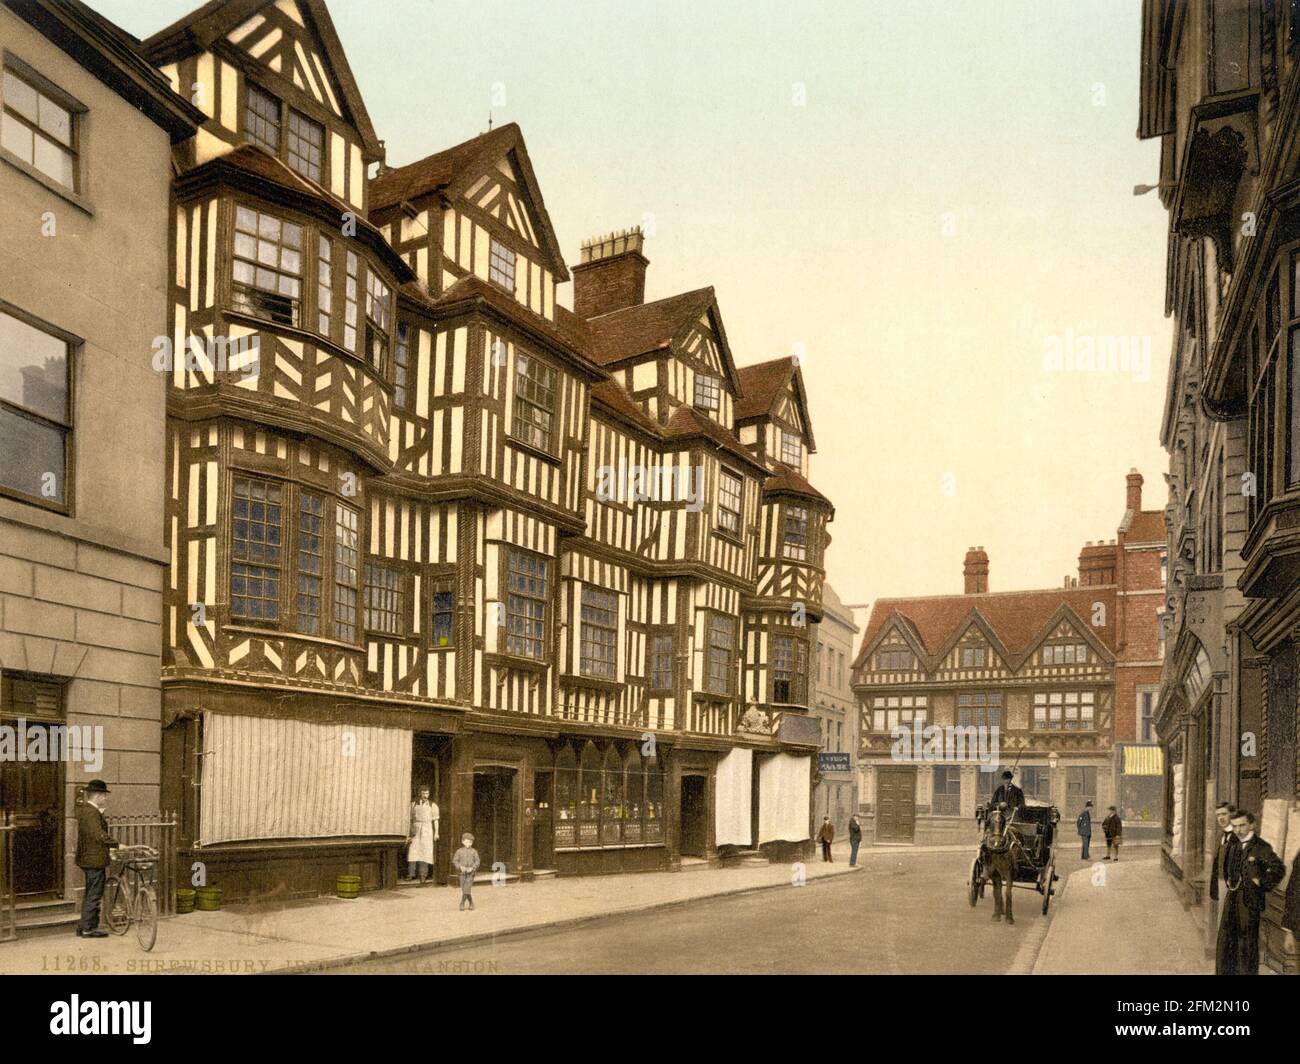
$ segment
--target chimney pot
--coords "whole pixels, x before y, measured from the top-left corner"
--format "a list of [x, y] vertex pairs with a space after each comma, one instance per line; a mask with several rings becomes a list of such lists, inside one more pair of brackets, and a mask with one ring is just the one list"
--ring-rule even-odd
[[1141, 511], [1143, 477], [1134, 467], [1126, 477], [1126, 510], [1136, 512]]
[[989, 564], [988, 557], [982, 548], [969, 548], [964, 561], [963, 573], [964, 577], [964, 594], [984, 593], [988, 591], [988, 578]]
[[638, 226], [586, 240], [581, 244], [581, 262], [572, 268], [574, 283], [574, 311], [580, 318], [591, 318], [644, 303], [646, 271], [649, 263], [643, 254], [644, 234]]

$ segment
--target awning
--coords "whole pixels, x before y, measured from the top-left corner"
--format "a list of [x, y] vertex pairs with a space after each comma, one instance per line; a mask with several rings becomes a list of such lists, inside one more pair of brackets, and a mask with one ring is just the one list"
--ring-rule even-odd
[[718, 762], [715, 783], [716, 805], [715, 829], [717, 845], [752, 846], [752, 788], [753, 750], [738, 746]]
[[1124, 748], [1123, 776], [1163, 776], [1163, 752], [1160, 746], [1128, 746]]

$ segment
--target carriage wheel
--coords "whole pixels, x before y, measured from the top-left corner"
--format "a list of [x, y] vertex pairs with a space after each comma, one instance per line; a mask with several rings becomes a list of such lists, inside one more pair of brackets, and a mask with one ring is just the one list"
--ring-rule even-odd
[[1042, 915], [1047, 915], [1053, 891], [1053, 883], [1055, 879], [1054, 860], [1047, 867], [1043, 890]]
[[980, 860], [978, 856], [972, 862], [969, 884], [969, 901], [972, 908], [976, 905], [978, 900], [983, 894], [984, 883]]

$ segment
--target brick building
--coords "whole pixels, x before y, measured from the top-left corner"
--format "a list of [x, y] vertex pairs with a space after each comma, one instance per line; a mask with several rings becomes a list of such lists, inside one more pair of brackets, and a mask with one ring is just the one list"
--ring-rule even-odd
[[[864, 829], [880, 841], [931, 843], [969, 840], [976, 806], [990, 798], [1001, 770], [1014, 766], [1028, 801], [1053, 804], [1071, 819], [1089, 798], [1100, 809], [1115, 803], [1134, 829], [1158, 819], [1159, 749], [1142, 741], [1139, 723], [1158, 681], [1163, 523], [1161, 511], [1142, 511], [1142, 477], [1134, 471], [1126, 480], [1125, 506], [1115, 540], [1087, 545], [1080, 551], [1077, 576], [1065, 578], [1061, 588], [1002, 592], [990, 591], [990, 558], [983, 548], [971, 548], [963, 560], [964, 594], [878, 601], [873, 605], [854, 667], [853, 684], [861, 715], [860, 757], [865, 781], [860, 801]], [[945, 731], [941, 745], [925, 747], [923, 728], [933, 725]]]

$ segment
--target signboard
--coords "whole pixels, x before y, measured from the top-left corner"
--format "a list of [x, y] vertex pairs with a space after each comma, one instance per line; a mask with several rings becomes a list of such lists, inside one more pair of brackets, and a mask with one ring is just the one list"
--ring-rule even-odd
[[846, 773], [852, 771], [851, 754], [845, 751], [844, 753], [819, 753], [819, 771], [823, 773], [828, 772], [842, 772]]

